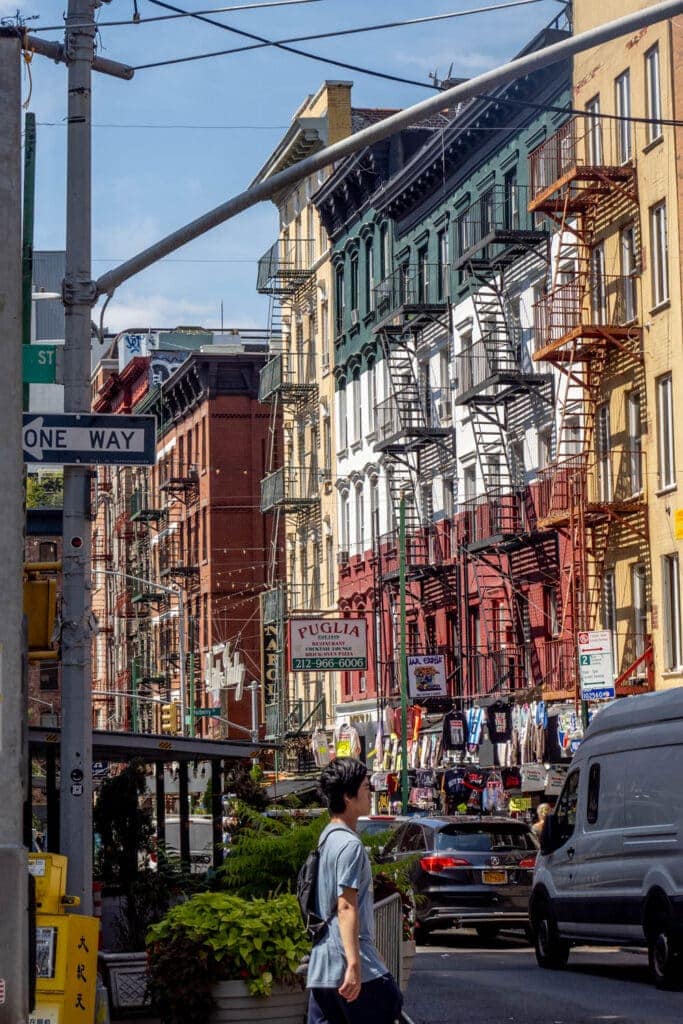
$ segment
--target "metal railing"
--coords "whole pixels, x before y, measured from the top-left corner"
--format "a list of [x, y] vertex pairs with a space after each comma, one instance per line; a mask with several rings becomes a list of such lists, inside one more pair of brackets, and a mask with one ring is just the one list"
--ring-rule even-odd
[[519, 360], [514, 358], [510, 349], [494, 348], [492, 344], [487, 345], [483, 339], [477, 341], [466, 347], [456, 356], [457, 374], [457, 386], [456, 395], [459, 397], [474, 389], [480, 388], [488, 383], [495, 376], [501, 374], [510, 374], [522, 372]]
[[186, 549], [177, 533], [173, 533], [166, 536], [158, 545], [158, 553], [159, 573], [161, 577], [168, 575], [189, 575], [198, 572], [199, 564], [198, 551], [196, 547], [190, 551]]
[[285, 466], [266, 476], [261, 482], [261, 512], [267, 512], [276, 507], [280, 507], [286, 510], [312, 504], [320, 500], [319, 480], [317, 468], [312, 466], [306, 467]]
[[536, 227], [533, 216], [528, 212], [528, 187], [516, 185], [506, 187], [502, 185], [495, 186], [479, 197], [456, 219], [456, 238], [457, 252], [453, 266], [456, 270], [467, 258], [473, 256], [485, 246], [492, 243], [502, 246], [513, 241], [516, 234], [534, 232], [538, 233], [539, 239], [546, 233]]
[[539, 471], [536, 504], [538, 518], [543, 519], [569, 514], [570, 510], [584, 504], [595, 505], [618, 505], [627, 511], [629, 503], [639, 508], [647, 499], [646, 488], [647, 480], [645, 454], [641, 449], [615, 448], [589, 457], [583, 452]]
[[450, 268], [442, 264], [421, 263], [423, 264], [404, 264], [398, 267], [374, 288], [374, 306], [379, 316], [385, 316], [397, 311], [403, 307], [446, 304], [449, 294]]
[[295, 239], [281, 238], [258, 260], [257, 283], [257, 291], [262, 294], [291, 294], [312, 273], [315, 260], [316, 243], [314, 239]]
[[467, 647], [462, 653], [462, 682], [464, 695], [471, 697], [482, 696], [493, 693], [505, 693], [523, 689], [530, 684], [527, 677], [527, 649], [522, 645], [508, 644], [492, 639], [491, 644], [497, 644], [496, 650], [489, 647]]
[[260, 371], [259, 392], [259, 400], [264, 401], [277, 392], [295, 391], [300, 393], [317, 391], [316, 362], [315, 349], [307, 348], [278, 354], [271, 358]]
[[395, 437], [447, 430], [452, 421], [452, 400], [450, 387], [441, 387], [437, 396], [424, 394], [420, 400], [407, 401], [405, 396], [392, 396], [379, 402], [375, 408], [375, 426], [377, 443], [384, 443]]
[[618, 122], [606, 123], [597, 117], [592, 117], [589, 113], [569, 120], [529, 155], [530, 198], [531, 202], [576, 168], [599, 167], [620, 167], [630, 158], [629, 135]]
[[538, 351], [551, 344], [559, 342], [578, 327], [623, 327], [634, 322], [638, 313], [638, 283], [635, 275], [611, 276], [590, 273], [579, 275], [568, 281], [559, 284], [533, 306], [534, 328], [534, 351]]
[[183, 461], [175, 459], [163, 459], [160, 463], [158, 468], [159, 488], [177, 490], [196, 486], [199, 479], [199, 466], [197, 462]]
[[401, 969], [401, 961], [403, 933], [402, 901], [399, 893], [395, 893], [374, 904], [374, 937], [375, 945], [381, 957], [400, 988], [402, 984]]
[[164, 513], [158, 498], [155, 498], [150, 488], [146, 487], [142, 487], [134, 490], [131, 495], [130, 500], [130, 518], [143, 520], [150, 519], [159, 519]]
[[485, 541], [495, 537], [515, 534], [520, 532], [522, 524], [520, 498], [517, 493], [494, 498], [485, 495], [460, 503], [458, 511], [463, 514], [464, 539], [466, 543], [471, 544]]

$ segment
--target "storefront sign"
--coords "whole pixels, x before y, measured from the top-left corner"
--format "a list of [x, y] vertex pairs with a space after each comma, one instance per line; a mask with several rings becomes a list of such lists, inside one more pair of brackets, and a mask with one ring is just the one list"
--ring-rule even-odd
[[545, 788], [546, 795], [560, 795], [567, 775], [567, 767], [563, 766], [556, 766], [551, 768], [548, 772]]
[[523, 812], [531, 809], [532, 803], [531, 797], [512, 797], [509, 802], [509, 812]]
[[264, 701], [265, 705], [273, 705], [278, 698], [278, 626], [274, 623], [262, 624], [261, 643], [262, 674]]
[[445, 670], [445, 660], [443, 655], [408, 655], [407, 659], [409, 696], [413, 698], [439, 697], [448, 695]]
[[367, 626], [365, 618], [292, 619], [289, 624], [289, 654], [291, 671], [367, 670]]
[[546, 783], [546, 769], [541, 764], [526, 764], [521, 766], [521, 787], [524, 792], [539, 792], [544, 791]]
[[674, 535], [676, 540], [683, 540], [683, 509], [676, 509], [674, 512]]
[[596, 700], [613, 700], [615, 696], [612, 656], [612, 633], [608, 630], [595, 630], [593, 631], [579, 631], [578, 637], [579, 671], [582, 699], [587, 701]]

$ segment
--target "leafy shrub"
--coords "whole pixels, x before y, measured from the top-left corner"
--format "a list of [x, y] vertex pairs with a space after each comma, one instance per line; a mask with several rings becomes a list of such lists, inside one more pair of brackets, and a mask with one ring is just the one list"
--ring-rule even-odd
[[150, 929], [147, 938], [151, 997], [159, 1010], [163, 1024], [203, 1024], [213, 1005], [211, 986], [221, 980], [244, 980], [251, 995], [268, 996], [274, 983], [294, 984], [301, 960], [310, 950], [310, 943], [304, 930], [296, 897], [286, 894], [269, 900], [259, 899], [245, 900], [226, 892], [200, 893], [172, 909], [161, 922]]
[[328, 815], [302, 822], [298, 819], [273, 819], [254, 814], [241, 818], [239, 829], [230, 847], [230, 853], [221, 869], [217, 873], [217, 883], [220, 888], [245, 898], [264, 898], [274, 893], [285, 893], [294, 891], [298, 872], [309, 852], [314, 848], [323, 829], [329, 821]]

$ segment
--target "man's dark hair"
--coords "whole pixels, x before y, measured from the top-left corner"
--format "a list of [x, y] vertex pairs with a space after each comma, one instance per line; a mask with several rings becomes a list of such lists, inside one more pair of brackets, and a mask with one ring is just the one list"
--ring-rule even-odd
[[361, 784], [368, 774], [368, 769], [363, 763], [355, 759], [347, 757], [335, 758], [323, 771], [319, 781], [319, 789], [322, 797], [326, 802], [330, 813], [335, 814], [342, 813], [346, 808], [344, 796], [353, 797], [357, 796]]

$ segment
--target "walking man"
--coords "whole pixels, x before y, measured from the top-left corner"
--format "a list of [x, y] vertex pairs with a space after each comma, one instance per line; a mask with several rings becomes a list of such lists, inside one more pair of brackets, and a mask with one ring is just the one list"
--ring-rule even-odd
[[328, 923], [321, 938], [313, 947], [309, 961], [307, 985], [310, 990], [308, 1024], [393, 1024], [401, 1016], [402, 996], [394, 979], [383, 962], [374, 944], [373, 886], [369, 858], [356, 830], [357, 818], [370, 812], [370, 785], [365, 765], [351, 758], [342, 757], [334, 760], [324, 769], [320, 781], [320, 788], [327, 802], [331, 820], [320, 836], [320, 854], [317, 888], [317, 914]]

